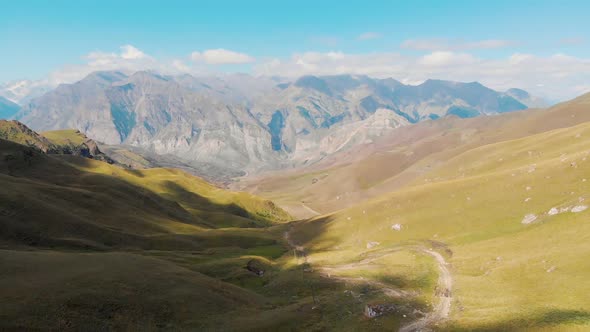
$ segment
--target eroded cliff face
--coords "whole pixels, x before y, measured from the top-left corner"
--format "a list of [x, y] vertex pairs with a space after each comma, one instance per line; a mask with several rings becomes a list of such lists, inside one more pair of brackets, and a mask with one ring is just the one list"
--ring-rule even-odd
[[418, 86], [406, 86], [392, 79], [379, 80], [363, 76], [344, 75], [320, 77], [306, 76], [292, 82], [241, 75], [228, 76], [224, 79], [198, 78], [187, 75], [178, 77], [164, 76], [148, 72], [138, 72], [129, 76], [119, 72], [97, 72], [74, 84], [63, 85], [23, 106], [16, 118], [37, 130], [75, 128], [105, 144], [124, 144], [143, 148], [161, 155], [172, 154], [185, 160], [216, 165], [243, 171], [277, 168], [317, 161], [329, 154], [363, 143], [398, 127], [450, 115], [465, 117], [494, 114], [527, 108], [513, 96], [489, 89], [478, 83], [462, 83], [430, 80]]

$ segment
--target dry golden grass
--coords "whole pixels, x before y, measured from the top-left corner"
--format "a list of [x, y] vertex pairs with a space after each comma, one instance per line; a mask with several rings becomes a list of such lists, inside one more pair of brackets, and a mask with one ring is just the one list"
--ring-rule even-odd
[[402, 188], [422, 175], [435, 171], [449, 160], [467, 151], [489, 144], [521, 138], [555, 129], [570, 127], [590, 120], [590, 112], [587, 112], [590, 101], [590, 93], [570, 101], [544, 110], [530, 110], [487, 117], [478, 117], [469, 119], [445, 118], [434, 121], [427, 121], [411, 126], [398, 128], [390, 134], [368, 145], [362, 145], [354, 149], [333, 155], [316, 165], [298, 170], [243, 179], [235, 186], [272, 200], [293, 212], [295, 217], [303, 218], [314, 217], [305, 209], [301, 209], [302, 201], [314, 210], [324, 213], [330, 213]]
[[[368, 252], [378, 253], [393, 248], [419, 244], [432, 247], [448, 255], [456, 285], [451, 317], [444, 327], [450, 330], [520, 330], [533, 329], [556, 330], [581, 330], [590, 326], [590, 303], [586, 295], [590, 292], [590, 283], [585, 282], [590, 273], [586, 260], [590, 252], [590, 225], [587, 221], [590, 209], [577, 213], [565, 212], [553, 216], [547, 212], [552, 208], [590, 205], [590, 147], [590, 122], [575, 127], [556, 130], [520, 139], [483, 146], [458, 155], [434, 171], [418, 177], [405, 188], [333, 214], [300, 224], [294, 236], [316, 252], [310, 257], [324, 264], [340, 264], [357, 260]], [[539, 217], [533, 224], [522, 224], [523, 216], [533, 213]], [[366, 244], [374, 241], [380, 243], [378, 247], [368, 250]], [[402, 224], [402, 231], [391, 230], [393, 224]], [[386, 273], [385, 269], [373, 273]]]

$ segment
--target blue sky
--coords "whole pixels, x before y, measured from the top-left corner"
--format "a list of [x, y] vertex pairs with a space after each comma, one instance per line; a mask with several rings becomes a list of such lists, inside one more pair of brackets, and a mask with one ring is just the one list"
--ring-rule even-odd
[[[333, 64], [333, 71], [348, 69], [353, 72], [381, 76], [398, 75], [409, 83], [421, 81], [430, 73], [438, 78], [481, 80], [502, 89], [510, 80], [493, 79], [489, 72], [502, 69], [500, 62], [509, 62], [513, 55], [527, 55], [528, 76], [534, 76], [534, 66], [572, 65], [567, 61], [573, 61], [584, 72], [590, 55], [589, 24], [590, 1], [484, 1], [204, 1], [22, 1], [4, 2], [0, 14], [0, 38], [3, 48], [0, 64], [0, 82], [24, 78], [41, 79], [57, 71], [71, 70], [65, 77], [74, 78], [72, 64], [81, 73], [89, 61], [89, 54], [122, 54], [121, 47], [127, 45], [139, 50], [153, 61], [129, 67], [134, 69], [149, 65], [164, 71], [175, 61], [192, 73], [202, 71], [243, 71], [259, 74], [297, 75], [313, 72], [314, 68], [322, 68], [322, 73]], [[191, 53], [220, 49], [247, 56], [235, 61], [210, 61], [204, 56], [191, 57]], [[421, 59], [433, 54], [447, 70], [420, 68]], [[554, 71], [546, 81], [541, 77], [529, 77], [523, 89], [548, 84], [552, 77], [565, 76]], [[579, 76], [570, 81], [570, 96], [583, 91], [590, 83]], [[458, 65], [479, 66], [479, 71], [457, 75], [451, 68]], [[569, 94], [564, 91], [537, 91], [558, 98]], [[362, 69], [362, 62], [378, 63], [379, 67]], [[394, 67], [394, 61], [406, 65], [406, 71]], [[411, 76], [410, 71], [418, 71], [422, 74]], [[553, 59], [556, 55], [569, 57], [565, 58]]]

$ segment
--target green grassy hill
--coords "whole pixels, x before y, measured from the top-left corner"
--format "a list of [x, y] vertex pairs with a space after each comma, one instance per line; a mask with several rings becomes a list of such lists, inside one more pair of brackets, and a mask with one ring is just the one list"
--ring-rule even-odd
[[[306, 260], [302, 252], [292, 252], [284, 237], [292, 225], [285, 223], [291, 217], [271, 202], [242, 192], [228, 192], [179, 170], [165, 169], [129, 170], [95, 160], [71, 155], [49, 155], [35, 148], [0, 139], [0, 221], [2, 225], [0, 233], [0, 291], [7, 300], [0, 305], [0, 329], [15, 330], [270, 330], [324, 330], [330, 328], [348, 331], [399, 327], [403, 320], [396, 315], [380, 320], [368, 320], [362, 315], [367, 301], [378, 303], [388, 298], [379, 287], [356, 281], [330, 277]], [[415, 275], [404, 288], [411, 289], [426, 287], [433, 276], [428, 259], [403, 256], [408, 263], [418, 262], [422, 268], [412, 270]], [[396, 299], [403, 313], [415, 317], [404, 299]], [[413, 296], [408, 301], [419, 307], [424, 306], [419, 298]]]
[[[354, 151], [303, 171], [252, 180], [245, 187], [285, 204], [328, 213], [306, 220], [287, 222], [291, 217], [272, 202], [247, 193], [226, 191], [180, 170], [160, 168], [133, 170], [78, 156], [46, 154], [36, 148], [0, 139], [0, 265], [0, 292], [8, 298], [0, 306], [0, 329], [25, 330], [106, 330], [369, 330], [410, 331], [423, 328], [447, 331], [582, 331], [590, 328], [589, 269], [585, 259], [590, 253], [590, 121], [588, 95], [549, 109], [463, 120], [444, 119], [399, 129], [398, 136], [385, 137], [369, 149]], [[374, 319], [364, 316], [376, 310], [385, 312]], [[59, 133], [50, 140], [57, 143], [67, 134]]]
[[[116, 246], [141, 247], [177, 246], [198, 247], [218, 229], [229, 227], [254, 227], [265, 226], [274, 221], [284, 221], [290, 217], [270, 202], [245, 193], [227, 192], [180, 171], [165, 169], [154, 169], [138, 171], [124, 169], [102, 162], [74, 156], [50, 156], [30, 148], [7, 141], [1, 141], [0, 146], [4, 159], [0, 160], [1, 181], [4, 188], [1, 202], [4, 213], [12, 216], [4, 226], [4, 241], [19, 241], [19, 233], [28, 236], [35, 234], [35, 239], [28, 239], [38, 245], [60, 243], [69, 246], [112, 247]], [[184, 234], [193, 234], [204, 239], [197, 241], [184, 238]]]
[[197, 263], [235, 259], [225, 265], [227, 271], [240, 271], [239, 279], [260, 279], [245, 269], [244, 259], [267, 260], [281, 255], [285, 250], [283, 245], [266, 226], [287, 220], [289, 216], [270, 202], [245, 193], [225, 191], [180, 171], [167, 169], [132, 171], [102, 162], [70, 155], [48, 155], [35, 148], [0, 139], [0, 223], [0, 260], [3, 267], [0, 277], [0, 291], [7, 300], [1, 305], [2, 329], [68, 329], [77, 330], [185, 328], [201, 328], [230, 324], [227, 315], [238, 317], [237, 313], [260, 312], [270, 301], [256, 293], [198, 272]]
[[53, 131], [49, 131], [43, 132], [41, 134], [52, 142], [57, 145], [73, 145], [77, 146], [83, 144], [87, 140], [86, 136], [81, 133], [80, 131], [76, 130], [57, 130]]
[[[590, 283], [585, 281], [590, 275], [586, 258], [590, 253], [588, 216], [590, 203], [590, 123], [584, 123], [573, 127], [555, 130], [519, 139], [486, 145], [457, 155], [433, 171], [415, 178], [408, 186], [353, 207], [299, 224], [293, 237], [313, 250], [312, 258], [321, 266], [357, 262], [368, 255], [383, 255], [392, 250], [415, 252], [416, 247], [434, 248], [446, 257], [455, 282], [450, 319], [439, 327], [444, 330], [480, 330], [485, 331], [512, 330], [584, 330], [590, 328], [590, 304], [586, 294], [590, 293]], [[357, 274], [383, 277], [387, 275], [401, 279], [411, 276], [410, 272], [383, 265], [374, 265], [370, 271], [356, 270]], [[367, 249], [372, 242], [374, 247]]]
[[[49, 155], [35, 148], [0, 139], [0, 221], [2, 225], [0, 232], [0, 292], [6, 300], [0, 304], [0, 329], [13, 330], [221, 330], [322, 330], [333, 327], [349, 331], [382, 327], [384, 322], [365, 319], [362, 313], [366, 304], [358, 299], [358, 293], [365, 299], [379, 301], [383, 296], [376, 287], [329, 278], [310, 267], [299, 254], [291, 252], [284, 238], [290, 216], [271, 202], [243, 192], [229, 192], [179, 170], [167, 169], [130, 170], [96, 160], [70, 155]], [[398, 327], [400, 318], [393, 316], [388, 321]]]
[[24, 125], [17, 121], [0, 120], [0, 139], [2, 139], [18, 143], [26, 146], [35, 147], [44, 152], [53, 152], [58, 148], [49, 139], [35, 132]]
[[0, 262], [3, 268], [0, 274], [0, 286], [4, 300], [0, 305], [2, 329], [25, 330], [124, 330], [137, 331], [165, 329], [205, 329], [225, 323], [227, 315], [236, 316], [244, 312], [260, 310], [264, 305], [264, 299], [254, 293], [162, 260], [126, 253], [81, 253], [46, 251], [24, 251], [0, 250]]
[[112, 163], [116, 162], [107, 156], [98, 148], [98, 144], [84, 135], [84, 134], [77, 130], [61, 130], [45, 132], [41, 134], [37, 133], [18, 121], [0, 120], [0, 138], [34, 148], [48, 154], [76, 155]]
[[[299, 254], [293, 255], [283, 237], [290, 226], [284, 222], [290, 216], [270, 202], [245, 193], [225, 191], [181, 171], [168, 169], [130, 170], [87, 158], [65, 155], [47, 155], [36, 149], [0, 139], [0, 214], [1, 229], [0, 236], [0, 292], [5, 299], [0, 306], [0, 329], [15, 330], [276, 330], [322, 330], [328, 327], [353, 330], [383, 327], [382, 322], [364, 319], [362, 314], [365, 304], [356, 297], [361, 293], [367, 300], [383, 297], [378, 289], [329, 278], [309, 268]], [[399, 324], [399, 318], [392, 317], [394, 324]]]

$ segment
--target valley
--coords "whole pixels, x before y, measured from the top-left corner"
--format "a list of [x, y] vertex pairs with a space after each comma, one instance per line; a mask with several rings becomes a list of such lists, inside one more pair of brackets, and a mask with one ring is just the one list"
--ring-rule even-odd
[[[296, 224], [293, 237], [311, 251], [309, 259], [321, 265], [345, 264], [347, 275], [383, 278], [394, 271], [383, 264], [367, 264], [366, 256], [379, 257], [391, 251], [398, 252], [409, 246], [424, 246], [444, 256], [448, 263], [448, 271], [454, 278], [449, 319], [436, 327], [441, 330], [495, 331], [500, 330], [584, 330], [589, 322], [586, 301], [587, 284], [580, 279], [587, 267], [584, 261], [588, 230], [585, 216], [587, 193], [588, 123], [583, 120], [581, 124], [563, 128], [557, 122], [556, 129], [515, 139], [489, 143], [454, 154], [429, 171], [416, 174], [397, 190], [370, 198], [360, 204], [338, 207], [324, 215]], [[584, 116], [589, 96], [583, 96], [571, 102], [545, 111], [525, 115], [527, 121], [550, 116], [554, 118], [559, 111], [569, 119]], [[309, 199], [319, 206], [330, 208], [318, 199]], [[271, 177], [269, 183], [285, 180]], [[432, 163], [431, 155], [425, 161]], [[523, 121], [519, 128], [526, 128]], [[440, 277], [446, 272], [438, 271]]]
[[57, 1], [3, 1], [0, 13], [0, 269], [0, 332], [136, 332], [265, 332], [571, 332], [590, 331], [590, 64], [590, 1], [332, 1], [147, 1], [143, 0]]
[[362, 318], [365, 302], [350, 294], [361, 294], [368, 299], [381, 297], [379, 288], [369, 289], [363, 284], [345, 285], [341, 280], [328, 278], [304, 265], [298, 265], [282, 235], [290, 224], [285, 224], [291, 217], [270, 202], [244, 193], [233, 193], [218, 188], [179, 170], [155, 168], [138, 171], [80, 155], [43, 153], [37, 142], [51, 142], [58, 151], [58, 143], [83, 142], [81, 134], [73, 131], [47, 132], [40, 135], [15, 122], [6, 122], [3, 127], [8, 139], [19, 138], [24, 145], [5, 139], [1, 140], [1, 210], [0, 259], [4, 268], [0, 276], [0, 290], [8, 300], [2, 303], [2, 329], [51, 329], [68, 330], [91, 329], [156, 329], [271, 330], [280, 327], [323, 329], [330, 323], [349, 328], [368, 327], [382, 324]]
[[590, 323], [585, 255], [588, 250], [588, 164], [590, 156], [589, 97], [585, 96], [546, 109], [467, 119], [450, 117], [397, 128], [368, 144], [337, 152], [317, 163], [282, 172], [254, 173], [230, 183], [230, 192], [182, 170], [158, 167], [137, 149], [102, 146], [75, 129], [37, 133], [15, 121], [4, 121], [0, 127], [1, 214], [0, 259], [4, 268], [0, 278], [0, 290], [10, 301], [2, 302], [2, 329], [119, 329], [296, 330], [364, 330], [419, 331], [429, 329], [448, 331], [542, 330], [547, 331], [584, 330]]
[[590, 1], [561, 1], [331, 1], [147, 1], [143, 0], [57, 1], [3, 1], [0, 12], [0, 263], [0, 332], [136, 332], [575, 332], [590, 331], [590, 40]]

